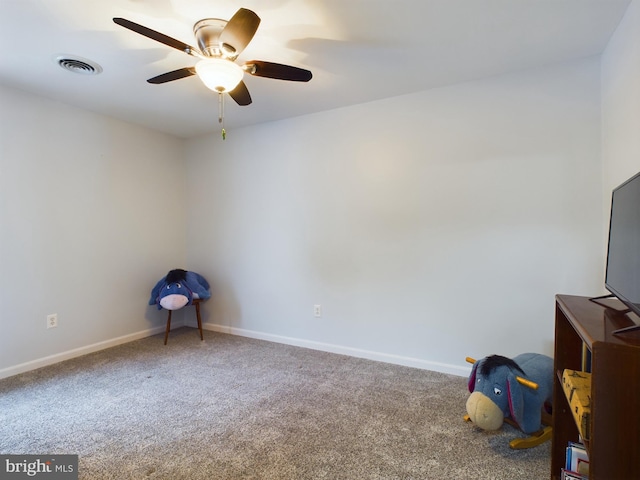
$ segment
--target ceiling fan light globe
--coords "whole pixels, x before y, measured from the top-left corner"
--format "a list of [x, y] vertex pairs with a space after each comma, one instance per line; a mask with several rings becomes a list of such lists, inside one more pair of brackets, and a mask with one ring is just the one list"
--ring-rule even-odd
[[244, 73], [241, 67], [234, 63], [228, 60], [219, 58], [210, 58], [199, 61], [195, 66], [196, 72], [206, 87], [218, 93], [223, 93], [231, 91], [237, 86], [242, 79]]

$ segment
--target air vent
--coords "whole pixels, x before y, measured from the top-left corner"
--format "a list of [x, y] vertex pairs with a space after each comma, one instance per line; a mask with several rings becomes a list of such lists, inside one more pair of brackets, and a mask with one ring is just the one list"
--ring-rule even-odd
[[102, 72], [102, 67], [96, 63], [86, 59], [77, 56], [65, 55], [59, 55], [54, 58], [54, 60], [61, 68], [74, 73], [86, 75], [95, 75]]

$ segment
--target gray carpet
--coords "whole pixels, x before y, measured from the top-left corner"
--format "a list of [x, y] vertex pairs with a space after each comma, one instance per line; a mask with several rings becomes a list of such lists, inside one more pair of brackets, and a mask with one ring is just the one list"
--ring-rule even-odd
[[293, 479], [540, 479], [549, 477], [550, 442], [529, 450], [510, 450], [508, 442], [520, 433], [506, 424], [500, 432], [486, 433], [462, 421], [467, 394], [465, 378], [206, 331], [203, 343], [195, 329], [183, 328], [172, 331], [166, 347], [161, 336], [150, 337], [0, 381], [0, 454], [79, 454], [80, 479]]

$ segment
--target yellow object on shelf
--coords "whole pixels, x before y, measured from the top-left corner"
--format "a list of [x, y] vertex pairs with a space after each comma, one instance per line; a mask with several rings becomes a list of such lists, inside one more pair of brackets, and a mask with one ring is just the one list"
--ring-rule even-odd
[[587, 372], [565, 369], [562, 376], [562, 386], [581, 436], [586, 440], [590, 439], [591, 400], [591, 374]]

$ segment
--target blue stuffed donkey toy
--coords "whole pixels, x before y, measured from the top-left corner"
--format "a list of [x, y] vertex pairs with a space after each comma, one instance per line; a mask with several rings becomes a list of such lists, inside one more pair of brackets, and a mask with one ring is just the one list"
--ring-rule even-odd
[[553, 392], [553, 359], [544, 355], [533, 353], [525, 353], [511, 359], [498, 355], [489, 356], [475, 362], [469, 377], [468, 387], [471, 394], [466, 403], [467, 412], [471, 421], [479, 427], [486, 430], [495, 430], [500, 428], [505, 418], [511, 418], [523, 432], [530, 434], [541, 429], [543, 408], [547, 402], [550, 406]]
[[197, 273], [180, 269], [175, 269], [168, 272], [166, 276], [157, 282], [152, 291], [149, 305], [157, 305], [158, 309], [176, 310], [191, 304], [194, 298], [207, 299], [211, 297], [210, 286], [204, 277]]

